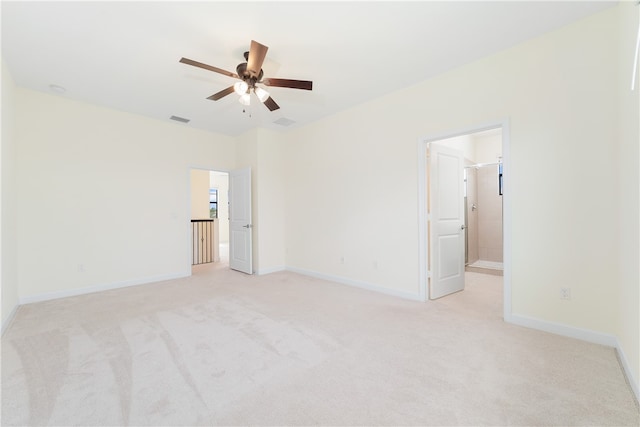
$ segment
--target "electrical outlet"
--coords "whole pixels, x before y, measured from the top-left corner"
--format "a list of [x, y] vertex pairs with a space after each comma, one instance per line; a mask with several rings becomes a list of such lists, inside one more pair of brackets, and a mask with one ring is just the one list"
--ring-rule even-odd
[[85, 271], [85, 269], [84, 264], [78, 264], [77, 267], [77, 271], [80, 273], [84, 273]]
[[566, 300], [571, 300], [571, 290], [570, 288], [562, 287], [564, 288], [560, 288], [560, 298]]
[[343, 255], [340, 259], [340, 264], [345, 264], [345, 259]]
[[373, 269], [378, 269], [378, 263], [377, 261], [373, 261]]

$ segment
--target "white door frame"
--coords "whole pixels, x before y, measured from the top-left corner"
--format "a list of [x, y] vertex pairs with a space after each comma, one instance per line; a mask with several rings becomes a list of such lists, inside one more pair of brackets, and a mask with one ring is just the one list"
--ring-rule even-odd
[[502, 152], [503, 174], [505, 178], [503, 182], [503, 280], [503, 317], [505, 321], [511, 321], [512, 313], [511, 283], [512, 223], [511, 210], [510, 149], [510, 142], [509, 119], [504, 119], [462, 129], [428, 136], [419, 139], [418, 144], [418, 202], [419, 258], [419, 281], [420, 299], [428, 302], [428, 257], [427, 214], [426, 210], [427, 202], [427, 149], [428, 143], [455, 137], [498, 128], [502, 128]]

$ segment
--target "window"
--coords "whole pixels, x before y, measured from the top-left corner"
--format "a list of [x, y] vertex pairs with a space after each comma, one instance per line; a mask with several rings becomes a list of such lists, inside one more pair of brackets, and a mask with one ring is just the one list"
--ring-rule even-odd
[[217, 218], [218, 216], [218, 190], [212, 187], [209, 191], [209, 202], [210, 214], [210, 218]]

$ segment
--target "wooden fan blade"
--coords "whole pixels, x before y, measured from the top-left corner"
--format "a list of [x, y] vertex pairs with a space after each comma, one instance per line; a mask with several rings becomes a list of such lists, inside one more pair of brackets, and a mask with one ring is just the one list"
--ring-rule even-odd
[[272, 97], [270, 97], [266, 100], [265, 100], [264, 104], [271, 112], [280, 108], [278, 104], [274, 101]]
[[207, 99], [213, 100], [216, 101], [234, 92], [234, 86], [231, 86], [215, 94], [208, 97]]
[[237, 74], [212, 66], [182, 57], [179, 62], [194, 66], [225, 75], [235, 78], [240, 78]]
[[247, 70], [251, 73], [253, 77], [258, 77], [265, 58], [267, 53], [268, 47], [261, 44], [253, 40], [252, 39], [248, 59], [247, 66]]
[[312, 90], [313, 83], [312, 81], [294, 80], [289, 79], [267, 78], [261, 82], [267, 86], [280, 87], [309, 90]]

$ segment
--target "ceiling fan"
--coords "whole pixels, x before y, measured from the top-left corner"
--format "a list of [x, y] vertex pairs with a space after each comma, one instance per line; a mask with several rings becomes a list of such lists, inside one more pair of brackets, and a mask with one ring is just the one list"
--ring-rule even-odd
[[234, 92], [240, 95], [240, 103], [244, 105], [250, 105], [250, 95], [252, 91], [271, 112], [280, 108], [267, 91], [257, 85], [258, 83], [273, 87], [281, 87], [297, 89], [312, 90], [312, 81], [271, 78], [263, 78], [264, 73], [261, 67], [267, 54], [268, 47], [252, 40], [249, 51], [244, 53], [244, 57], [247, 62], [239, 64], [236, 68], [236, 73], [231, 72], [193, 60], [182, 57], [179, 62], [208, 70], [239, 79], [240, 81], [229, 87], [206, 98], [216, 101]]

